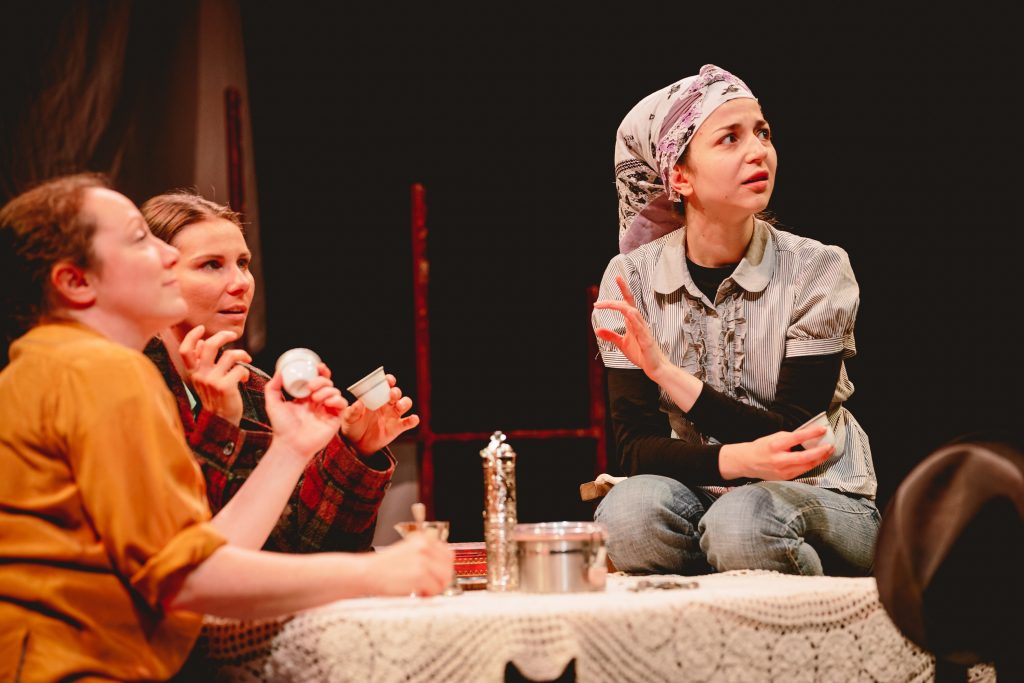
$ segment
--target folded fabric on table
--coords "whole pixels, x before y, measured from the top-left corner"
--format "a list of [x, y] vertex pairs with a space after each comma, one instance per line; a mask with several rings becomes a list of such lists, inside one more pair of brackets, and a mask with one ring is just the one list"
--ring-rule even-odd
[[604, 496], [610, 491], [613, 486], [628, 478], [623, 476], [616, 477], [606, 473], [601, 473], [594, 481], [585, 483], [580, 485], [580, 492], [581, 500], [586, 501], [595, 500]]

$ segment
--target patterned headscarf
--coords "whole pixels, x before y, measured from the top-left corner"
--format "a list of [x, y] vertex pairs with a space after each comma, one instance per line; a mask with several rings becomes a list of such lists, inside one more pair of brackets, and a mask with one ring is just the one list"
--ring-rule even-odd
[[672, 205], [679, 198], [669, 186], [669, 173], [685, 150], [694, 133], [708, 116], [723, 103], [736, 98], [756, 99], [743, 81], [725, 70], [710, 64], [702, 67], [698, 75], [685, 78], [644, 98], [625, 116], [618, 129], [615, 150], [615, 174], [619, 205], [619, 245], [621, 253], [626, 253], [681, 226], [684, 221]]

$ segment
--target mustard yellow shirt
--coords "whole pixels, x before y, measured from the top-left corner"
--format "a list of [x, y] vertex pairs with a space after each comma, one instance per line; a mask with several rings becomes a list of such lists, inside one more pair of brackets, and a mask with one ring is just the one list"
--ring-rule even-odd
[[118, 344], [80, 324], [56, 323], [37, 326], [10, 346], [10, 363], [0, 374], [0, 681], [51, 681], [65, 679], [163, 680], [178, 671], [199, 634], [202, 616], [185, 612], [166, 612], [161, 605], [190, 571], [226, 542], [210, 525], [203, 478], [185, 442], [176, 404], [154, 365], [141, 353]]

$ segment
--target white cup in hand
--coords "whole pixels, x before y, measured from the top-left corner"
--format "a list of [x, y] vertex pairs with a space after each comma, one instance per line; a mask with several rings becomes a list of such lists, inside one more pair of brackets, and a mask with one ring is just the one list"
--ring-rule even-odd
[[357, 399], [361, 399], [368, 410], [376, 410], [389, 402], [390, 388], [382, 365], [365, 377], [348, 387], [348, 389]]
[[295, 398], [304, 398], [310, 395], [309, 382], [319, 376], [318, 367], [321, 361], [320, 357], [310, 349], [302, 348], [294, 348], [287, 351], [280, 356], [276, 364], [276, 371], [281, 373], [284, 390], [291, 396]]
[[824, 427], [827, 431], [821, 436], [810, 439], [801, 443], [801, 446], [805, 449], [810, 449], [822, 444], [835, 445], [835, 436], [828, 419], [826, 412], [821, 412], [813, 417], [795, 430], [796, 431], [812, 427]]

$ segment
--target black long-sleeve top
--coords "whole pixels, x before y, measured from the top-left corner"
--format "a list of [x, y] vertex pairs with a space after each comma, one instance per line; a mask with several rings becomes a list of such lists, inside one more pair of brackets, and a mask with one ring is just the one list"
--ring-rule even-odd
[[[691, 444], [671, 437], [667, 415], [660, 410], [660, 388], [640, 370], [608, 368], [607, 375], [610, 413], [621, 465], [625, 474], [662, 474], [692, 485], [721, 485], [727, 483], [721, 476], [718, 463], [721, 444], [750, 441], [777, 431], [794, 429], [828, 406], [834, 394], [842, 364], [842, 353], [788, 358], [781, 363], [775, 399], [768, 410], [750, 406], [705, 385], [687, 416], [700, 432], [722, 443], [714, 445]], [[705, 268], [688, 260], [687, 266], [695, 284], [712, 300], [719, 286], [735, 267]]]

